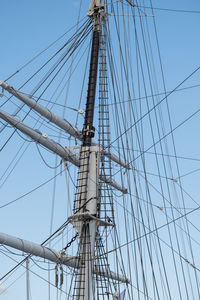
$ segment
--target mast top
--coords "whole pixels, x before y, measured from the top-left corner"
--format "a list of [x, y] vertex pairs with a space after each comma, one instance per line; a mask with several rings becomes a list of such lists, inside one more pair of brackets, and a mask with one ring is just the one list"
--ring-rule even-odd
[[91, 2], [89, 8], [88, 15], [89, 17], [93, 17], [96, 10], [98, 10], [102, 8], [103, 7], [102, 2], [101, 0], [91, 0]]

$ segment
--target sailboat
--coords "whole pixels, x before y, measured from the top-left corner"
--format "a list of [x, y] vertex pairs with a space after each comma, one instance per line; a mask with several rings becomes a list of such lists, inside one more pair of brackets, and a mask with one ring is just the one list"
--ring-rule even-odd
[[[127, 299], [141, 300], [200, 299], [199, 224], [199, 143], [198, 130], [194, 131], [191, 126], [198, 128], [199, 105], [194, 92], [198, 90], [199, 65], [193, 65], [188, 73], [180, 69], [181, 75], [169, 90], [165, 75], [157, 26], [156, 11], [151, 1], [121, 0], [117, 1], [91, 0], [80, 2], [78, 18], [72, 27], [10, 75], [0, 79], [1, 161], [1, 198], [0, 207], [1, 215], [0, 252], [1, 265], [0, 294], [3, 299], [56, 299], [97, 300], [104, 299], [123, 300]], [[200, 11], [190, 10], [178, 10], [185, 14], [193, 14], [193, 22]], [[177, 75], [175, 67], [170, 78]]]

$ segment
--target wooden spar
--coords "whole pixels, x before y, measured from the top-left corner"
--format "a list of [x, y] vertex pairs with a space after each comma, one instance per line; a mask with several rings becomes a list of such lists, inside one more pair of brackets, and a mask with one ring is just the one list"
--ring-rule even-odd
[[[46, 134], [43, 134], [25, 124], [16, 118], [6, 112], [2, 110], [0, 110], [0, 118], [4, 120], [8, 123], [22, 132], [35, 141], [42, 145], [46, 148], [50, 150], [54, 153], [58, 155], [65, 160], [70, 162], [75, 165], [75, 166], [80, 167], [80, 161], [79, 157], [66, 147], [61, 146], [61, 145], [53, 140], [48, 138]], [[122, 186], [121, 186], [117, 183], [111, 178], [106, 176], [99, 176], [100, 180], [112, 186], [120, 191], [125, 194], [128, 192], [126, 188]]]
[[[22, 252], [31, 254], [48, 260], [56, 263], [60, 263], [66, 265], [66, 266], [78, 269], [79, 268], [78, 263], [79, 262], [76, 257], [70, 256], [65, 254], [65, 252], [55, 250], [29, 241], [0, 232], [0, 244], [2, 244], [13, 248], [22, 251]], [[102, 268], [98, 268], [93, 270], [93, 273], [96, 274], [100, 275], [122, 282], [128, 282], [127, 278], [123, 276]]]
[[[76, 138], [81, 141], [83, 141], [83, 136], [81, 131], [71, 124], [66, 119], [62, 118], [36, 101], [31, 98], [30, 96], [25, 94], [11, 86], [8, 82], [0, 81], [0, 86], [14, 96], [27, 105], [35, 111], [57, 126], [62, 129], [70, 135]], [[105, 149], [102, 149], [104, 155], [108, 157], [114, 162], [127, 169], [129, 169], [129, 164], [125, 162], [115, 155]], [[93, 146], [97, 146], [98, 144], [97, 142], [93, 141], [91, 143]], [[89, 97], [89, 91], [88, 93], [88, 97], [91, 99], [91, 92]]]

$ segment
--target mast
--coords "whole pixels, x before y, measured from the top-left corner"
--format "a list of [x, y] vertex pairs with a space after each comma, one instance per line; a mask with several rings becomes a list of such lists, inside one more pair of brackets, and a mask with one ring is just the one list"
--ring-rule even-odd
[[[91, 146], [91, 140], [94, 136], [94, 130], [95, 130], [93, 126], [94, 110], [95, 100], [96, 88], [97, 76], [98, 66], [99, 46], [100, 24], [101, 26], [100, 13], [101, 8], [102, 10], [101, 1], [98, 1], [92, 0], [91, 7], [94, 2], [93, 13], [91, 16], [93, 19], [94, 24], [93, 27], [93, 33], [92, 42], [91, 57], [90, 66], [89, 77], [88, 88], [87, 99], [85, 116], [85, 120], [83, 130], [84, 141], [83, 142], [83, 146]], [[98, 4], [95, 2], [99, 2]], [[92, 13], [90, 10], [90, 14]]]
[[[75, 214], [72, 223], [78, 230], [80, 238], [80, 265], [81, 265], [79, 274], [77, 278], [74, 297], [75, 295], [78, 300], [91, 300], [94, 287], [93, 282], [93, 262], [95, 243], [97, 228], [97, 221], [92, 218], [97, 216], [98, 183], [99, 179], [99, 171], [100, 151], [99, 146], [92, 146], [92, 139], [95, 133], [95, 129], [93, 125], [95, 100], [98, 67], [99, 45], [101, 22], [101, 17], [103, 10], [101, 0], [92, 0], [90, 6], [88, 14], [93, 20], [93, 29], [92, 44], [90, 65], [87, 97], [85, 117], [84, 124], [82, 132], [83, 136], [83, 141], [80, 153], [80, 168], [78, 186], [77, 199], [75, 199]], [[87, 213], [87, 217], [83, 214]]]

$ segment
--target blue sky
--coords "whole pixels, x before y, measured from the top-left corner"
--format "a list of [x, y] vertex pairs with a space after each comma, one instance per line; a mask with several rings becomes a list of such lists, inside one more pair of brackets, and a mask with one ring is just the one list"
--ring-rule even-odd
[[[70, 27], [75, 24], [78, 16], [79, 1], [60, 0], [56, 2], [51, 0], [28, 0], [20, 0], [18, 1], [3, 1], [1, 7], [0, 26], [1, 30], [0, 65], [0, 80], [4, 80], [61, 35]], [[200, 14], [171, 12], [155, 10], [155, 18], [157, 25], [158, 34], [167, 90], [171, 90], [190, 74], [193, 70], [200, 65], [200, 41], [199, 36]], [[51, 210], [51, 203], [53, 187], [52, 183], [19, 202], [0, 211], [0, 231], [19, 236], [28, 240], [30, 236], [34, 241], [39, 243], [48, 236]], [[27, 151], [22, 164], [4, 186], [0, 198], [3, 203], [10, 201], [30, 190], [36, 186], [52, 177], [53, 171], [49, 171], [43, 164], [38, 155], [34, 158], [34, 153], [37, 149], [35, 145], [31, 145]], [[199, 89], [195, 88], [184, 93], [180, 92], [169, 99], [174, 126], [182, 121], [189, 114], [199, 108]], [[176, 136], [180, 155], [187, 156], [200, 157], [199, 128], [199, 118], [195, 118], [189, 125]], [[55, 208], [55, 220], [54, 229], [64, 221], [69, 212], [66, 200], [67, 194], [63, 176], [57, 183], [58, 194], [57, 199], [60, 208]], [[196, 0], [186, 1], [177, 0], [177, 1], [170, 0], [166, 2], [156, 0], [152, 2], [155, 7], [200, 11], [200, 2]], [[14, 285], [4, 294], [0, 296], [2, 300], [15, 299], [25, 299], [25, 275], [20, 280], [18, 285]], [[14, 145], [10, 145], [1, 162], [3, 171], [20, 145], [20, 138], [15, 140]], [[186, 186], [196, 199], [199, 193], [198, 189], [193, 188], [192, 182], [198, 186], [198, 177], [194, 176]], [[15, 264], [9, 260], [1, 261], [2, 269], [2, 274]], [[186, 86], [199, 84], [199, 72], [183, 85]], [[87, 12], [89, 1], [82, 1], [81, 18]], [[196, 168], [196, 165], [183, 165], [183, 170]], [[43, 299], [43, 295], [37, 295], [38, 300]], [[39, 282], [34, 282], [31, 287], [37, 286]], [[47, 159], [51, 163], [52, 158], [50, 154]], [[19, 74], [19, 81], [24, 80]], [[25, 172], [25, 176], [17, 175]], [[15, 293], [23, 296], [15, 297]], [[17, 83], [17, 78], [11, 82]], [[69, 117], [73, 119], [73, 112]], [[22, 76], [27, 76], [25, 71]], [[187, 139], [186, 143], [181, 141]], [[190, 145], [194, 143], [191, 150]], [[69, 104], [73, 106], [73, 101]], [[24, 272], [20, 270], [19, 274]]]

